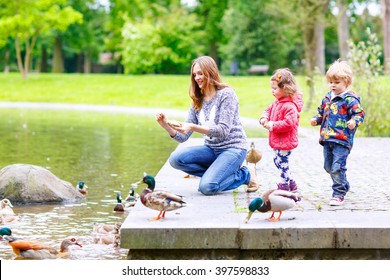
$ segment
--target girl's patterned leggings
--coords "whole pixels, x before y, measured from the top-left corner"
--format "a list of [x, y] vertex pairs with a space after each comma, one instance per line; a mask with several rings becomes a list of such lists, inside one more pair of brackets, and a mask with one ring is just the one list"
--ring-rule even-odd
[[279, 183], [285, 184], [289, 184], [291, 175], [289, 167], [289, 157], [291, 154], [291, 150], [278, 150], [274, 149], [275, 156], [274, 157], [274, 161], [275, 165], [280, 172], [281, 182]]

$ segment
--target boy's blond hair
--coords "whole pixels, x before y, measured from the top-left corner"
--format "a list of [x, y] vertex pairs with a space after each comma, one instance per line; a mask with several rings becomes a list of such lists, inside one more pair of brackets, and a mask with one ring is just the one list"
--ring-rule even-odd
[[340, 59], [338, 59], [331, 65], [326, 73], [326, 77], [328, 81], [328, 82], [332, 80], [340, 80], [344, 81], [347, 86], [350, 86], [352, 83], [353, 72], [351, 67], [346, 63], [348, 62], [343, 61]]

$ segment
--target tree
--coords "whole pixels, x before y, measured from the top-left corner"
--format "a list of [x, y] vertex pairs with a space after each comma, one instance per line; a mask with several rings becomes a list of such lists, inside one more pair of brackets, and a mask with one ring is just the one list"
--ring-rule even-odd
[[296, 42], [299, 35], [287, 19], [279, 13], [279, 8], [275, 10], [275, 2], [268, 0], [253, 0], [233, 1], [229, 1], [229, 6], [225, 13], [222, 23], [225, 42], [221, 47], [221, 51], [225, 61], [222, 68], [225, 72], [232, 63], [239, 63], [241, 69], [245, 69], [244, 74], [251, 64], [266, 64], [270, 66], [270, 69], [291, 65], [291, 61], [289, 55], [296, 52]]
[[[39, 36], [43, 34], [46, 34], [52, 30], [56, 30], [63, 31], [67, 29], [70, 24], [76, 23], [82, 21], [82, 15], [70, 7], [65, 5], [66, 0], [37, 0], [33, 1], [25, 0], [14, 1], [0, 0], [0, 38], [3, 38], [3, 42], [9, 37], [14, 38], [18, 67], [23, 77], [26, 78], [29, 69], [29, 65], [34, 47]], [[24, 49], [23, 51], [21, 46], [24, 41]], [[24, 58], [21, 57], [24, 50]]]
[[386, 73], [390, 73], [390, 0], [382, 0], [382, 4], [383, 22], [384, 43], [384, 68]]
[[152, 18], [160, 15], [162, 9], [169, 9], [170, 6], [180, 5], [180, 0], [110, 0], [109, 15], [110, 19], [106, 27], [108, 34], [106, 38], [106, 49], [114, 53], [117, 64], [117, 71], [122, 73], [122, 67], [121, 63], [122, 57], [122, 30], [129, 21], [137, 22], [135, 21], [141, 21], [146, 17]]
[[222, 27], [221, 22], [225, 12], [227, 8], [228, 0], [199, 0], [195, 11], [199, 16], [200, 20], [201, 18], [203, 28], [206, 34], [205, 41], [206, 46], [209, 50], [209, 55], [214, 58], [217, 64], [219, 64], [219, 44], [223, 41], [222, 32]]
[[198, 43], [204, 36], [202, 32], [198, 31], [199, 26], [195, 14], [189, 15], [186, 10], [178, 6], [174, 6], [168, 9], [160, 6], [160, 15], [144, 15], [143, 19], [131, 20], [129, 19], [122, 30], [123, 39], [121, 44], [122, 50], [122, 63], [125, 68], [125, 73], [137, 74], [148, 73], [188, 73], [189, 65], [194, 58], [203, 52], [203, 46]]
[[349, 23], [349, 19], [347, 14], [348, 6], [348, 0], [337, 0], [338, 13], [337, 17], [338, 25], [337, 31], [338, 29], [338, 39], [340, 58], [344, 60], [348, 59], [348, 52], [349, 50], [348, 41], [350, 38]]

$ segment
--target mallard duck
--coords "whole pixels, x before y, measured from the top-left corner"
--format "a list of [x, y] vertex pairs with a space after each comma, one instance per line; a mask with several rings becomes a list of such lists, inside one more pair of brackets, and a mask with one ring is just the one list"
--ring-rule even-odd
[[110, 234], [110, 233], [114, 234], [118, 234], [120, 229], [121, 225], [120, 223], [112, 224], [114, 225], [98, 223], [94, 223], [93, 226], [93, 232], [95, 233], [106, 234]]
[[80, 181], [76, 186], [76, 187], [81, 194], [86, 195], [88, 194], [88, 186], [84, 183], [86, 182]]
[[12, 234], [12, 232], [10, 228], [6, 227], [2, 227], [1, 229], [0, 227], [0, 237], [1, 237], [0, 239], [2, 239], [3, 236], [11, 236]]
[[121, 192], [117, 192], [116, 199], [117, 199], [117, 203], [114, 208], [114, 211], [118, 212], [122, 212], [125, 211], [125, 206], [123, 202], [122, 201], [122, 197]]
[[186, 202], [184, 202], [182, 196], [173, 194], [163, 190], [155, 190], [155, 178], [152, 176], [145, 173], [143, 179], [136, 184], [144, 183], [148, 185], [148, 186], [141, 194], [140, 198], [143, 205], [151, 209], [155, 210], [160, 211], [157, 217], [152, 220], [158, 220], [161, 218], [165, 218], [165, 212], [175, 210], [181, 208], [185, 206]]
[[125, 207], [133, 207], [136, 203], [139, 197], [140, 196], [136, 193], [135, 192], [134, 185], [136, 184], [132, 184], [132, 185], [126, 198], [125, 199]]
[[251, 142], [250, 148], [247, 153], [246, 158], [247, 164], [249, 163], [253, 163], [256, 167], [256, 163], [257, 163], [262, 159], [262, 155], [260, 151], [255, 148], [255, 146], [254, 142]]
[[[249, 211], [248, 215], [243, 222], [247, 223], [251, 217], [252, 214], [257, 210], [263, 213], [270, 211], [272, 211], [272, 215], [266, 219], [272, 222], [276, 222], [279, 221], [282, 214], [282, 212], [295, 206], [297, 202], [301, 200], [297, 193], [281, 190], [274, 189], [266, 191], [261, 198], [256, 198], [250, 202], [249, 207]], [[275, 219], [274, 215], [275, 212], [279, 212], [279, 216]]]
[[15, 215], [15, 214], [12, 208], [13, 206], [9, 199], [5, 199], [7, 198], [0, 200], [0, 215], [4, 215], [2, 216], [9, 215]]
[[76, 237], [68, 237], [62, 241], [60, 247], [60, 251], [58, 251], [54, 247], [34, 241], [29, 241], [21, 239], [16, 238], [11, 236], [4, 236], [4, 239], [8, 241], [9, 244], [12, 248], [14, 253], [18, 256], [28, 259], [51, 259], [67, 257], [69, 254], [69, 247], [72, 245], [76, 245], [82, 248], [82, 245], [78, 243]]

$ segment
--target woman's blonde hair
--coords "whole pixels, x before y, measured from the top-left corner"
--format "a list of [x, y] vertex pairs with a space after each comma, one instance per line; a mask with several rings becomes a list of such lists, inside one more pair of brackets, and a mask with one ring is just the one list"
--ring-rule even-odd
[[299, 90], [296, 80], [289, 68], [282, 68], [274, 71], [273, 75], [272, 75], [270, 80], [276, 82], [279, 88], [283, 89], [284, 93], [292, 98], [294, 98]]
[[[201, 109], [203, 101], [204, 92], [213, 92], [219, 90], [223, 88], [228, 87], [228, 84], [222, 83], [218, 68], [213, 58], [206, 56], [202, 56], [195, 59], [192, 64], [191, 69], [191, 84], [189, 94], [193, 102], [194, 109], [198, 111]], [[203, 74], [203, 84], [202, 89], [200, 88], [195, 80], [195, 77], [193, 73], [194, 64], [198, 64]]]
[[328, 81], [333, 80], [343, 80], [347, 86], [350, 86], [352, 83], [353, 72], [351, 67], [346, 63], [348, 62], [343, 61], [340, 59], [338, 59], [331, 65], [326, 73], [326, 77]]

